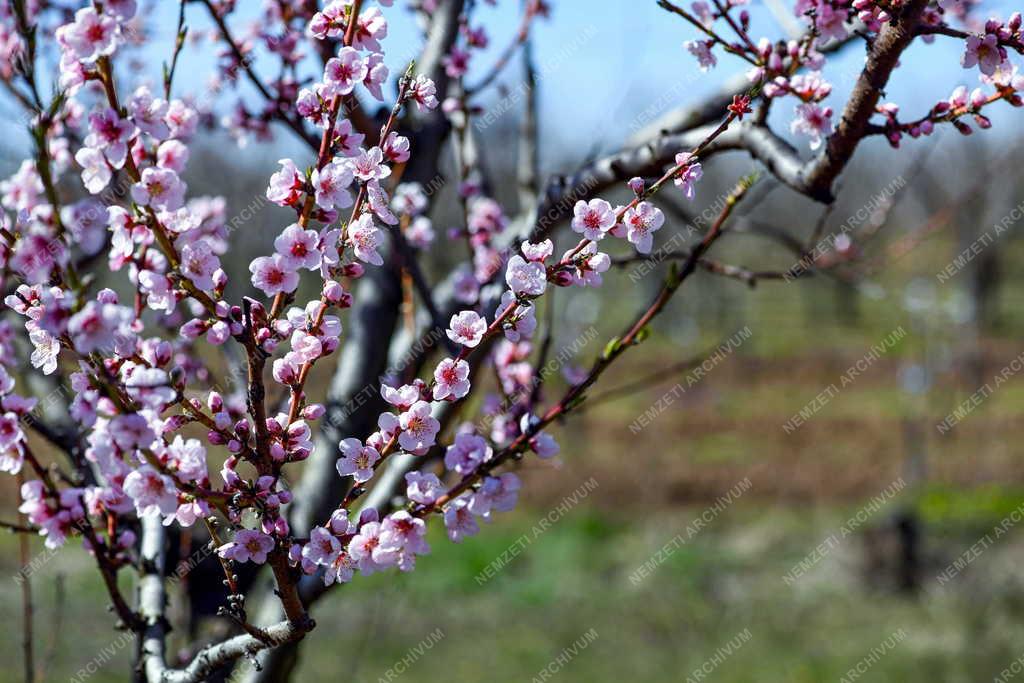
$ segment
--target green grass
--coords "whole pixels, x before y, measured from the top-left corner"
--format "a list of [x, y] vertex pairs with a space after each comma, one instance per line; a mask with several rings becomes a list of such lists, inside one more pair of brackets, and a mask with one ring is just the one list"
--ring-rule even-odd
[[989, 485], [967, 490], [959, 490], [944, 486], [934, 485], [929, 487], [919, 495], [917, 505], [924, 520], [937, 526], [951, 524], [970, 524], [974, 526], [991, 526], [1019, 510], [1024, 503], [1024, 488]]
[[[1014, 527], [951, 583], [940, 588], [933, 577], [1024, 501], [1024, 474], [1021, 470], [1024, 382], [1014, 377], [943, 439], [933, 425], [978, 387], [941, 364], [933, 391], [923, 397], [904, 391], [899, 374], [906, 364], [956, 355], [961, 329], [941, 320], [913, 321], [901, 307], [902, 285], [915, 275], [929, 278], [954, 249], [930, 241], [884, 277], [888, 298], [861, 300], [861, 323], [847, 326], [833, 316], [831, 284], [820, 279], [793, 284], [766, 284], [753, 291], [701, 275], [655, 326], [650, 339], [609, 372], [599, 390], [618, 386], [708, 348], [749, 325], [754, 335], [638, 435], [626, 426], [683, 376], [670, 377], [646, 391], [585, 411], [558, 433], [566, 448], [563, 466], [552, 469], [528, 462], [523, 506], [456, 546], [431, 529], [432, 551], [409, 576], [392, 573], [356, 580], [315, 607], [318, 626], [304, 646], [297, 680], [377, 681], [420, 644], [422, 652], [400, 677], [403, 682], [530, 681], [587, 632], [598, 636], [550, 678], [562, 682], [683, 681], [746, 629], [751, 637], [704, 678], [723, 683], [836, 681], [900, 628], [907, 636], [857, 680], [917, 683], [974, 683], [992, 679], [1024, 653], [1024, 585], [1018, 576], [1024, 553], [1022, 531]], [[34, 573], [37, 657], [46, 663], [45, 681], [67, 681], [97, 659], [105, 660], [87, 680], [97, 683], [127, 682], [132, 645], [121, 647], [99, 578], [81, 549], [69, 546]], [[866, 568], [885, 521], [898, 505], [913, 505], [922, 522], [923, 589], [911, 596], [897, 592], [888, 581], [870, 580]], [[927, 462], [926, 477], [830, 552], [790, 586], [781, 578], [895, 478], [904, 474], [918, 449]], [[0, 683], [20, 681], [20, 588], [12, 579], [17, 565], [17, 539], [0, 537], [0, 615], [7, 637], [0, 639]], [[911, 334], [790, 436], [781, 425], [901, 323]], [[985, 381], [1017, 354], [1024, 315], [1015, 304], [1024, 292], [1024, 277], [1013, 271], [1001, 300], [1005, 327], [985, 337]], [[707, 504], [746, 475], [754, 488], [635, 584], [630, 575], [699, 516]], [[584, 364], [647, 298], [633, 292], [601, 310], [602, 336], [584, 349]], [[534, 536], [532, 528], [564, 496], [592, 476], [600, 487], [544, 533]], [[482, 586], [476, 578], [525, 535], [523, 550]], [[700, 321], [698, 334], [684, 343], [680, 320], [685, 314]], [[63, 575], [66, 599], [58, 610], [54, 586]], [[181, 625], [181, 600], [174, 596], [171, 619]], [[421, 644], [439, 629], [445, 636], [425, 649]], [[558, 380], [550, 381], [550, 397], [558, 396]]]
[[[435, 542], [435, 556], [397, 584], [384, 576], [339, 593], [317, 611], [324, 634], [314, 636], [302, 665], [303, 680], [326, 676], [347, 657], [358, 654], [361, 680], [374, 680], [437, 627], [447, 635], [409, 669], [405, 681], [478, 680], [484, 672], [500, 672], [499, 680], [530, 680], [566, 646], [592, 629], [599, 637], [560, 671], [559, 681], [681, 680], [747, 628], [751, 638], [715, 669], [715, 681], [835, 681], [890, 635], [903, 628], [907, 637], [873, 667], [870, 680], [983, 681], [1016, 658], [1021, 627], [1001, 628], [1022, 618], [1021, 590], [1010, 583], [979, 592], [967, 578], [946, 592], [930, 586], [917, 598], [867, 589], [857, 574], [858, 538], [849, 539], [790, 588], [780, 577], [852, 511], [735, 507], [674, 553], [636, 586], [628, 578], [637, 567], [693, 520], [700, 509], [683, 510], [627, 525], [609, 522], [604, 514], [578, 509], [533, 543], [492, 580], [480, 587], [473, 577], [532, 524], [529, 512], [509, 517], [461, 547]], [[1010, 542], [993, 550], [993, 563], [1020, 554], [1024, 546]], [[323, 651], [316, 643], [329, 641], [331, 653]]]
[[[610, 513], [582, 507], [573, 509], [545, 532], [529, 539], [521, 553], [482, 585], [475, 578], [547, 512], [523, 510], [500, 519], [479, 536], [456, 546], [432, 533], [433, 553], [410, 575], [387, 574], [363, 579], [337, 592], [315, 609], [318, 627], [305, 646], [298, 680], [331, 680], [376, 681], [419, 644], [421, 653], [402, 676], [405, 681], [531, 680], [567, 647], [590, 632], [591, 642], [565, 663], [557, 677], [562, 681], [683, 680], [745, 630], [750, 637], [713, 669], [717, 681], [834, 681], [900, 628], [906, 636], [871, 668], [869, 680], [962, 682], [989, 680], [1018, 656], [1024, 628], [1024, 591], [1005, 566], [1018, 563], [1024, 548], [1020, 536], [1009, 536], [988, 551], [992, 554], [944, 590], [930, 582], [916, 597], [868, 586], [860, 574], [861, 536], [848, 538], [790, 586], [781, 577], [857, 510], [854, 506], [800, 508], [743, 504], [731, 506], [636, 583], [629, 576], [703, 512], [696, 506], [625, 521]], [[39, 591], [60, 571], [68, 575], [65, 621], [46, 681], [68, 680], [105, 648], [118, 647], [109, 616], [94, 613], [101, 588], [78, 566], [82, 554], [73, 550], [56, 557], [34, 577]], [[967, 516], [935, 515], [935, 491], [920, 498], [925, 519], [941, 522], [950, 554], [973, 542], [969, 527], [996, 522], [1007, 506], [991, 501], [1014, 498], [1015, 492], [985, 492], [955, 503]], [[6, 661], [17, 661], [18, 600], [10, 582], [4, 582], [0, 617], [11, 626], [0, 647]], [[121, 648], [88, 680], [125, 681], [131, 646]], [[53, 604], [45, 594], [39, 601], [39, 641], [46, 641]], [[0, 681], [20, 680], [9, 668]], [[870, 522], [880, 522], [888, 511], [881, 511]]]

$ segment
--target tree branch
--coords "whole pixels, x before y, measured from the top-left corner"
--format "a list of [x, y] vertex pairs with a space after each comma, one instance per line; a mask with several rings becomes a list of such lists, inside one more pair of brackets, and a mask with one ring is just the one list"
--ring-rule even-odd
[[141, 519], [141, 538], [140, 557], [141, 563], [138, 593], [139, 612], [144, 624], [144, 629], [140, 634], [138, 659], [140, 667], [149, 683], [157, 683], [166, 670], [165, 649], [165, 639], [168, 628], [164, 612], [166, 605], [166, 596], [164, 582], [166, 556], [165, 549], [165, 530], [158, 515], [149, 515]]
[[207, 9], [211, 17], [216, 24], [223, 40], [228, 46], [238, 64], [245, 73], [252, 84], [263, 97], [274, 106], [274, 111], [277, 118], [287, 125], [296, 135], [314, 149], [318, 149], [319, 143], [318, 138], [306, 130], [301, 118], [292, 118], [280, 106], [279, 98], [274, 96], [256, 73], [252, 66], [252, 59], [243, 53], [238, 43], [234, 38], [223, 17], [212, 4], [211, 0], [199, 0]]
[[899, 62], [901, 55], [914, 39], [922, 13], [928, 4], [928, 0], [911, 0], [901, 12], [890, 21], [884, 24], [871, 46], [863, 69], [853, 89], [834, 133], [830, 135], [821, 153], [808, 167], [805, 179], [807, 195], [822, 201], [832, 201], [831, 185], [845, 167], [862, 139], [893, 71]]

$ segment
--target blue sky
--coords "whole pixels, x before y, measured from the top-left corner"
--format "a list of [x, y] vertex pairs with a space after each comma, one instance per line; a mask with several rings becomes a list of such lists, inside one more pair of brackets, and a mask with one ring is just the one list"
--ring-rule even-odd
[[[692, 26], [658, 8], [652, 0], [555, 0], [552, 18], [538, 23], [534, 34], [536, 61], [543, 74], [540, 85], [541, 131], [546, 147], [562, 144], [583, 154], [617, 149], [628, 135], [631, 122], [682, 106], [715, 89], [721, 80], [745, 69], [745, 63], [727, 56], [720, 58], [719, 67], [706, 74], [697, 70], [695, 61], [681, 45], [696, 36]], [[939, 37], [932, 45], [916, 44], [892, 82], [887, 99], [900, 103], [905, 116], [918, 116], [960, 84], [976, 86], [978, 72], [962, 70], [958, 62], [963, 47], [956, 40]], [[480, 2], [476, 22], [487, 26], [492, 38], [491, 47], [475, 61], [470, 83], [493, 63], [496, 55], [508, 44], [519, 23], [519, 1], [501, 0], [495, 8]], [[401, 59], [416, 52], [420, 36], [410, 14], [402, 9], [403, 0], [386, 10], [391, 29], [384, 45], [393, 74], [402, 68]], [[181, 59], [176, 90], [202, 90], [214, 62], [209, 50], [186, 50]], [[862, 62], [862, 48], [853, 46], [827, 69], [826, 76], [838, 84], [830, 102], [840, 102]], [[177, 18], [177, 2], [162, 0], [156, 4], [156, 22], [164, 33], [148, 48], [157, 60], [171, 52], [171, 33]], [[781, 36], [762, 0], [753, 0], [754, 35]], [[232, 27], [239, 31], [245, 21], [256, 18], [262, 2], [246, 1], [232, 18]], [[211, 27], [203, 7], [188, 5], [188, 24], [197, 30]], [[521, 81], [517, 62], [508, 67], [502, 80], [512, 88]], [[998, 0], [986, 4], [996, 13], [1008, 14], [1012, 0]], [[998, 106], [993, 117], [997, 124], [1009, 119], [1009, 106]], [[791, 112], [784, 104], [777, 114], [783, 127]], [[257, 61], [256, 69], [268, 74], [270, 65]]]
[[[697, 70], [695, 61], [681, 45], [696, 35], [694, 29], [646, 0], [604, 0], [596, 3], [583, 0], [555, 0], [552, 19], [539, 22], [534, 34], [536, 62], [544, 73], [540, 86], [542, 134], [549, 141], [578, 148], [583, 152], [616, 149], [627, 136], [630, 124], [645, 113], [667, 111], [690, 102], [715, 89], [721, 79], [745, 69], [745, 64], [734, 58], [721, 57], [718, 68], [706, 74]], [[977, 72], [963, 70], [958, 63], [962, 48], [957, 40], [939, 37], [932, 45], [917, 44], [892, 82], [887, 99], [900, 103], [906, 115], [918, 116], [957, 85], [977, 85]], [[491, 47], [474, 62], [475, 75], [484, 72], [513, 36], [519, 21], [519, 1], [501, 0], [495, 8], [480, 2], [476, 21], [487, 26], [492, 38]], [[385, 47], [393, 73], [402, 67], [398, 60], [414, 51], [420, 36], [409, 13], [401, 10], [402, 0], [387, 12], [391, 28]], [[831, 65], [826, 75], [837, 82], [835, 101], [848, 89], [863, 57], [860, 46], [853, 46]], [[782, 35], [761, 0], [751, 3], [755, 34]], [[511, 64], [502, 79], [513, 88], [521, 81], [518, 64]], [[189, 9], [193, 25], [208, 25], [200, 8], [192, 5]], [[1007, 14], [1012, 4], [1009, 0], [986, 3], [996, 13]], [[163, 25], [173, 26], [175, 2], [159, 3], [168, 15]], [[994, 118], [997, 123], [1007, 119], [1007, 107], [1002, 105]], [[790, 112], [784, 105], [780, 114], [787, 118]], [[257, 2], [249, 4], [255, 14]], [[182, 74], [198, 72], [186, 68]]]

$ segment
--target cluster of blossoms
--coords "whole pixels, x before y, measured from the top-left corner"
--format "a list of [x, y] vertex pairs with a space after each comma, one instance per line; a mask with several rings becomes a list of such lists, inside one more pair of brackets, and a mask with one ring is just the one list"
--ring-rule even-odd
[[[793, 13], [808, 24], [808, 39], [773, 42], [765, 36], [755, 41], [749, 34], [749, 16], [746, 10], [740, 11], [738, 23], [731, 20], [730, 8], [747, 3], [734, 1], [713, 8], [702, 0], [691, 3], [690, 10], [675, 8], [706, 34], [708, 38], [686, 42], [684, 46], [696, 58], [701, 69], [706, 71], [716, 66], [715, 46], [752, 64], [747, 77], [769, 99], [792, 97], [797, 100], [791, 131], [808, 137], [811, 150], [817, 150], [833, 129], [833, 109], [823, 102], [832, 94], [832, 85], [824, 79], [821, 69], [826, 60], [820, 48], [834, 47], [859, 36], [877, 34], [908, 2], [882, 2], [875, 0], [796, 0]], [[938, 122], [951, 122], [963, 134], [971, 134], [971, 128], [959, 118], [970, 115], [981, 129], [989, 127], [989, 120], [980, 112], [985, 106], [1001, 99], [1020, 107], [1020, 93], [1024, 80], [1008, 57], [1011, 50], [1024, 54], [1021, 32], [1021, 13], [1015, 12], [1006, 23], [991, 19], [978, 25], [969, 13], [976, 3], [965, 0], [938, 0], [925, 9], [918, 29], [929, 43], [941, 30], [964, 38], [965, 50], [961, 63], [965, 69], [979, 69], [981, 82], [993, 89], [988, 94], [979, 88], [963, 103], [959, 91], [947, 102], [940, 102], [923, 118], [910, 122], [899, 122], [899, 106], [889, 102], [879, 106], [878, 113], [884, 120], [880, 127], [895, 148], [904, 134], [914, 137], [930, 134]], [[715, 23], [724, 18], [740, 39], [734, 42], [715, 31]], [[950, 21], [966, 24], [973, 31], [966, 34], [950, 27]]]
[[16, 73], [16, 58], [24, 52], [25, 47], [24, 42], [15, 25], [14, 11], [9, 3], [0, 4], [0, 78], [7, 80], [11, 79]]
[[[927, 114], [916, 120], [900, 121], [899, 106], [894, 103], [883, 103], [877, 110], [885, 119], [882, 128], [892, 147], [898, 147], [904, 134], [914, 138], [931, 134], [937, 124], [948, 122], [964, 135], [972, 135], [973, 129], [964, 119], [973, 120], [978, 129], [989, 129], [992, 121], [982, 112], [986, 107], [998, 101], [1005, 101], [1015, 107], [1024, 105], [1021, 93], [1024, 89], [1024, 77], [1009, 59], [1007, 46], [1024, 55], [1024, 44], [1021, 33], [1022, 17], [1021, 12], [1015, 12], [1005, 24], [992, 19], [984, 23], [983, 33], [968, 35], [964, 54], [961, 63], [966, 70], [977, 67], [982, 85], [971, 90], [966, 86], [958, 86], [948, 99], [937, 102]], [[947, 11], [951, 10], [952, 2], [941, 3]]]
[[992, 78], [998, 78], [1005, 81], [1011, 66], [1008, 62], [1007, 45], [1020, 51], [1022, 44], [1021, 28], [1022, 16], [1020, 12], [1015, 12], [1005, 24], [991, 19], [984, 24], [983, 32], [970, 35], [966, 41], [966, 49], [962, 59], [963, 67], [969, 69], [976, 66], [983, 75]]
[[[131, 562], [137, 517], [188, 527], [216, 517], [227, 521], [232, 535], [217, 550], [226, 563], [269, 563], [286, 575], [318, 575], [329, 585], [393, 567], [408, 572], [428, 549], [427, 521], [440, 516], [453, 543], [479, 532], [479, 523], [515, 506], [521, 481], [501, 466], [528, 450], [545, 460], [559, 454], [559, 445], [545, 429], [557, 412], [540, 412], [542, 374], [535, 366], [538, 301], [552, 288], [599, 288], [617, 246], [648, 255], [666, 218], [651, 197], [670, 182], [685, 199], [694, 199], [703, 174], [702, 145], [679, 152], [657, 181], [630, 178], [625, 205], [597, 198], [576, 201], [569, 224], [579, 241], [564, 252], [544, 236], [509, 239], [511, 219], [489, 191], [482, 169], [456, 155], [461, 223], [440, 233], [468, 256], [454, 278], [456, 305], [446, 310], [449, 351], [420, 378], [384, 382], [379, 392], [386, 405], [371, 434], [345, 438], [338, 445], [337, 472], [351, 487], [333, 512], [303, 538], [293, 531], [284, 510], [293, 499], [282, 478], [286, 467], [314, 454], [314, 429], [328, 409], [306, 396], [307, 379], [321, 360], [336, 353], [343, 343], [343, 312], [354, 304], [350, 286], [372, 268], [391, 268], [389, 239], [425, 252], [438, 240], [429, 212], [433, 190], [401, 178], [414, 149], [400, 129], [402, 113], [444, 116], [463, 148], [477, 107], [465, 81], [472, 58], [490, 42], [486, 32], [462, 18], [458, 39], [442, 61], [449, 84], [442, 94], [428, 77], [407, 72], [398, 79], [397, 100], [378, 134], [349, 117], [350, 105], [365, 100], [384, 102], [389, 73], [383, 54], [390, 0], [367, 6], [355, 0], [334, 0], [318, 10], [304, 2], [267, 3], [265, 28], [223, 53], [223, 75], [237, 74], [260, 42], [284, 65], [263, 111], [253, 114], [241, 103], [221, 122], [240, 141], [268, 136], [272, 120], [322, 136], [312, 163], [282, 158], [264, 193], [272, 204], [291, 210], [270, 251], [247, 264], [254, 295], [234, 305], [224, 299], [229, 277], [220, 260], [229, 249], [223, 198], [191, 195], [182, 177], [189, 161], [189, 144], [207, 117], [193, 101], [171, 98], [171, 73], [162, 93], [142, 84], [120, 97], [113, 60], [132, 40], [136, 2], [107, 0], [80, 8], [57, 29], [62, 97], [32, 121], [40, 153], [0, 184], [0, 254], [8, 293], [4, 303], [22, 322], [32, 348], [31, 365], [49, 376], [66, 369], [73, 392], [68, 412], [83, 432], [81, 456], [90, 478], [56, 480], [32, 454], [24, 431], [38, 403], [15, 392], [13, 326], [0, 321], [0, 470], [26, 477], [20, 509], [53, 547], [78, 534], [109, 567]], [[906, 2], [865, 0], [799, 0], [794, 12], [809, 25], [805, 38], [786, 41], [753, 40], [743, 0], [675, 8], [706, 36], [686, 45], [704, 70], [716, 66], [716, 48], [747, 60], [756, 92], [734, 97], [717, 135], [758, 105], [793, 97], [798, 115], [791, 127], [818, 149], [832, 132], [831, 85], [822, 76], [824, 48], [864, 32], [878, 33]], [[983, 88], [960, 88], [918, 121], [900, 122], [896, 104], [879, 105], [880, 128], [895, 146], [903, 135], [926, 135], [945, 121], [967, 133], [966, 116], [988, 128], [982, 109], [1001, 99], [1019, 107], [1024, 79], [1010, 62], [1009, 51], [1022, 52], [1020, 13], [965, 37], [964, 67], [980, 69]], [[401, 454], [418, 465], [405, 476], [404, 501], [379, 509], [354, 506], [385, 463]], [[234, 392], [219, 389], [199, 347], [202, 342], [243, 352], [249, 376]], [[482, 419], [457, 424], [450, 439], [442, 416], [479, 386], [478, 361], [494, 367], [495, 389], [483, 398]], [[108, 270], [125, 272], [136, 296], [95, 289], [84, 270], [106, 250]], [[954, 32], [945, 20], [969, 21], [969, 3], [942, 0], [928, 8], [922, 28]], [[0, 51], [12, 59], [27, 49], [21, 22], [0, 4]], [[74, 172], [83, 198], [60, 207], [56, 178]], [[298, 78], [307, 38], [324, 58], [315, 78]], [[516, 42], [524, 41], [532, 19], [548, 15], [545, 2], [530, 0]], [[317, 282], [312, 300], [299, 299], [303, 279]], [[721, 20], [737, 33], [735, 42], [715, 31]], [[225, 456], [218, 472], [208, 464], [213, 452]], [[501, 289], [501, 297], [484, 296], [489, 286]], [[283, 397], [268, 410], [267, 395]]]
[[[182, 176], [201, 114], [184, 100], [162, 97], [140, 85], [122, 105], [111, 65], [135, 10], [133, 2], [84, 7], [56, 33], [61, 50], [62, 84], [70, 95], [58, 114], [41, 121], [55, 153], [49, 173], [78, 165], [84, 189], [100, 199], [84, 199], [52, 216], [44, 177], [31, 161], [2, 185], [4, 207], [17, 213], [16, 240], [4, 254], [22, 281], [6, 304], [22, 316], [35, 350], [31, 361], [45, 373], [56, 372], [64, 355], [75, 364], [71, 416], [87, 430], [85, 457], [97, 475], [96, 484], [62, 489], [38, 479], [25, 484], [23, 509], [54, 545], [91, 516], [156, 515], [186, 527], [220, 512], [237, 531], [219, 550], [226, 560], [263, 563], [276, 551], [307, 573], [322, 571], [328, 584], [392, 566], [407, 570], [429, 549], [424, 539], [426, 513], [441, 512], [450, 537], [457, 541], [478, 531], [477, 521], [513, 507], [520, 484], [514, 473], [491, 473], [496, 452], [526, 434], [528, 447], [545, 459], [559, 452], [554, 439], [535, 427], [531, 394], [537, 378], [529, 360], [536, 323], [534, 301], [552, 285], [598, 286], [611, 261], [597, 246], [608, 235], [625, 239], [646, 254], [665, 216], [642, 196], [643, 180], [630, 181], [637, 200], [615, 209], [605, 200], [579, 201], [571, 227], [584, 239], [556, 261], [552, 240], [520, 244], [519, 253], [507, 255], [498, 242], [509, 219], [469, 171], [460, 186], [466, 225], [447, 232], [450, 239], [465, 239], [474, 264], [459, 277], [459, 300], [471, 306], [453, 315], [446, 335], [460, 351], [436, 364], [431, 381], [381, 387], [382, 398], [393, 408], [379, 416], [378, 430], [363, 440], [347, 438], [341, 444], [337, 472], [363, 488], [387, 458], [399, 452], [420, 456], [436, 447], [442, 426], [434, 414], [439, 404], [465, 399], [471, 389], [470, 355], [490, 337], [505, 336], [491, 354], [505, 399], [492, 394], [485, 410], [491, 430], [464, 423], [444, 453], [445, 469], [459, 480], [479, 479], [454, 496], [436, 473], [412, 472], [407, 477], [408, 509], [386, 514], [370, 509], [350, 521], [348, 500], [306, 539], [295, 539], [280, 508], [292, 498], [280, 481], [283, 466], [307, 458], [314, 448], [310, 424], [324, 415], [324, 406], [307, 402], [303, 387], [313, 365], [339, 348], [343, 325], [336, 311], [352, 305], [341, 279], [359, 279], [367, 266], [381, 266], [386, 227], [399, 230], [416, 249], [428, 249], [434, 238], [425, 190], [415, 182], [388, 188], [394, 167], [410, 159], [410, 141], [392, 129], [405, 102], [429, 110], [438, 105], [433, 84], [423, 76], [401, 79], [398, 105], [373, 146], [339, 113], [339, 103], [359, 88], [380, 101], [388, 74], [380, 49], [388, 25], [379, 7], [364, 8], [350, 28], [352, 2], [333, 2], [311, 17], [306, 28], [315, 39], [348, 39], [325, 63], [321, 80], [294, 92], [294, 112], [322, 132], [328, 143], [312, 168], [282, 158], [265, 194], [272, 203], [295, 210], [296, 220], [276, 236], [273, 253], [249, 264], [252, 285], [273, 300], [230, 305], [222, 299], [229, 278], [219, 262], [227, 247], [223, 199], [189, 196]], [[268, 417], [251, 414], [241, 396], [210, 390], [201, 398], [186, 397], [185, 387], [211, 379], [192, 349], [201, 338], [214, 346], [236, 341], [252, 356], [270, 358], [271, 376], [290, 395], [286, 410]], [[88, 299], [74, 277], [74, 258], [97, 255], [109, 238], [109, 269], [126, 271], [139, 296], [131, 306], [107, 288]], [[4, 374], [3, 469], [17, 472], [23, 460], [21, 418], [35, 404], [12, 393], [14, 382]], [[486, 46], [486, 33], [463, 26], [466, 51], [455, 48], [445, 61], [449, 77], [462, 79], [470, 50]], [[702, 167], [683, 152], [672, 175], [691, 199]], [[490, 322], [484, 314], [480, 288], [503, 274], [508, 288]], [[304, 270], [314, 272], [323, 283], [318, 299], [292, 306]], [[132, 543], [128, 528], [120, 528], [99, 549], [113, 559]], [[206, 468], [209, 446], [227, 449], [218, 489]], [[141, 315], [147, 310], [172, 337], [147, 336]], [[470, 111], [465, 97], [443, 108], [455, 124]], [[132, 202], [127, 207], [111, 201], [114, 185], [127, 182]], [[176, 432], [197, 422], [207, 429], [205, 442]], [[82, 141], [73, 155], [58, 140], [75, 136]], [[547, 13], [543, 3], [531, 3], [526, 18]], [[294, 45], [277, 49], [285, 61], [293, 59]], [[78, 94], [97, 92], [91, 105]]]

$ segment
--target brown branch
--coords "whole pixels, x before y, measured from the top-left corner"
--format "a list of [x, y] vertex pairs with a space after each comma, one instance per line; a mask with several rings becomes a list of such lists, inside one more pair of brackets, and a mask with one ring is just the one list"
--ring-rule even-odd
[[40, 436], [61, 451], [70, 455], [76, 450], [79, 445], [79, 435], [65, 429], [53, 427], [46, 423], [40, 418], [31, 413], [27, 413], [24, 419], [25, 423]]
[[[813, 271], [806, 270], [794, 273], [790, 271], [756, 270], [717, 261], [702, 257], [698, 262], [699, 267], [709, 273], [739, 280], [753, 288], [762, 280], [789, 280], [799, 277], [812, 275]], [[612, 260], [611, 265], [619, 268], [638, 263], [649, 263], [658, 264], [666, 261], [671, 262], [688, 261], [693, 253], [687, 249], [665, 253], [647, 254], [637, 254]]]
[[[138, 631], [143, 623], [139, 616], [131, 609], [117, 585], [117, 569], [106, 554], [107, 546], [96, 534], [87, 516], [75, 522], [75, 526], [85, 537], [95, 558], [113, 607], [124, 626]], [[55, 499], [59, 498], [59, 491], [48, 470], [42, 465], [26, 441], [22, 445], [25, 458], [42, 482], [47, 495]], [[87, 507], [83, 499], [81, 503], [83, 510]]]
[[[902, 53], [914, 38], [911, 27], [916, 25], [925, 0], [914, 0], [897, 19], [887, 24], [875, 42], [838, 126], [819, 156], [806, 163], [800, 159], [795, 149], [766, 126], [753, 121], [734, 126], [716, 139], [701, 155], [703, 161], [723, 151], [745, 151], [761, 163], [781, 182], [797, 192], [824, 203], [832, 202], [832, 184], [849, 162], [857, 146], [869, 131], [869, 120], [892, 71]], [[560, 221], [568, 216], [577, 200], [586, 199], [632, 176], [649, 177], [658, 175], [679, 151], [684, 151], [708, 136], [711, 125], [669, 135], [662, 135], [638, 147], [625, 150], [587, 164], [568, 177], [553, 177], [545, 189], [532, 239], [540, 240]]]
[[23, 523], [17, 523], [0, 520], [0, 529], [5, 529], [13, 533], [38, 534], [40, 530], [36, 527]]
[[132, 610], [127, 601], [121, 593], [117, 583], [117, 570], [106, 554], [107, 546], [98, 536], [88, 520], [83, 520], [81, 527], [82, 533], [87, 539], [95, 557], [108, 594], [111, 599], [115, 612], [125, 626], [135, 631], [141, 630], [144, 624], [139, 615]]
[[590, 397], [577, 408], [578, 412], [591, 409], [597, 405], [618, 399], [658, 385], [674, 376], [680, 372], [692, 369], [700, 365], [715, 349], [711, 349], [698, 355], [663, 368], [625, 384], [610, 389]]
[[789, 281], [795, 277], [810, 276], [814, 272], [809, 270], [794, 274], [787, 271], [775, 271], [753, 270], [740, 266], [729, 264], [707, 259], [701, 259], [699, 263], [700, 267], [709, 273], [738, 280], [752, 288], [756, 287], [758, 283], [764, 280], [773, 281]]
[[[915, 36], [939, 35], [958, 39], [965, 40], [971, 36], [969, 32], [954, 28], [945, 23], [935, 24], [936, 25], [923, 24], [918, 27], [915, 32]], [[1003, 47], [1008, 47], [1023, 55], [1024, 53], [1024, 44], [1018, 39], [998, 39], [998, 44]]]
[[172, 58], [169, 66], [165, 64], [164, 79], [164, 98], [169, 101], [171, 98], [171, 91], [173, 80], [177, 66], [179, 56], [184, 46], [187, 30], [184, 24], [185, 18], [185, 8], [186, 0], [180, 0], [178, 21]]
[[292, 130], [295, 134], [316, 150], [318, 142], [316, 137], [308, 133], [301, 119], [291, 117], [281, 105], [280, 98], [274, 96], [255, 72], [252, 66], [252, 59], [244, 54], [229, 29], [224, 18], [216, 9], [210, 0], [199, 0], [207, 9], [211, 17], [216, 24], [223, 39], [252, 84], [266, 100], [275, 106], [275, 115]]
[[863, 69], [853, 89], [834, 133], [830, 135], [821, 153], [809, 166], [804, 179], [807, 194], [813, 198], [827, 202], [832, 198], [831, 185], [850, 160], [862, 139], [893, 71], [898, 64], [901, 56], [914, 39], [922, 13], [928, 4], [928, 0], [911, 0], [900, 13], [884, 25], [872, 43]]
[[[657, 0], [658, 6], [667, 11], [683, 18], [693, 26], [708, 36], [715, 44], [720, 45], [727, 52], [741, 58], [756, 67], [759, 63], [742, 48], [731, 43], [718, 34], [689, 12], [667, 0]], [[752, 51], [754, 55], [758, 54], [755, 46]]]
[[[401, 259], [402, 267], [409, 277], [421, 301], [426, 308], [432, 323], [436, 327], [445, 328], [446, 322], [435, 302], [431, 286], [427, 281], [414, 251], [398, 226], [388, 226], [388, 231], [394, 242]], [[455, 347], [451, 346], [453, 353]]]
[[695, 270], [699, 261], [719, 236], [737, 203], [743, 198], [751, 186], [751, 179], [743, 179], [729, 196], [717, 219], [680, 269], [672, 272], [650, 306], [629, 326], [621, 338], [614, 338], [607, 346], [582, 382], [570, 388], [564, 397], [510, 444], [463, 478], [432, 504], [415, 506], [413, 514], [423, 517], [440, 509], [449, 502], [471, 488], [501, 464], [511, 459], [518, 459], [529, 446], [530, 439], [550, 423], [567, 415], [584, 400], [586, 390], [596, 382], [606, 369], [629, 349], [643, 341], [647, 334], [647, 327], [653, 319], [659, 315], [684, 282]]
[[[555, 221], [568, 214], [576, 199], [581, 199], [632, 175], [658, 176], [679, 151], [691, 148], [707, 137], [709, 132], [708, 128], [676, 136], [668, 136], [638, 150], [631, 150], [594, 163], [572, 178], [550, 183], [537, 212], [537, 230], [545, 233], [551, 230]], [[830, 199], [830, 193], [811, 190], [805, 178], [808, 166], [801, 161], [793, 148], [763, 125], [749, 123], [735, 126], [722, 134], [712, 144], [701, 150], [702, 161], [721, 151], [745, 150], [765, 165], [775, 176], [795, 190], [818, 199]], [[337, 399], [344, 408], [347, 398], [363, 391], [364, 382], [352, 383], [348, 380], [355, 378], [350, 367], [343, 371], [345, 390]], [[704, 248], [693, 250], [697, 257], [683, 266], [684, 278], [690, 275], [700, 264]], [[307, 514], [320, 505], [314, 501], [305, 502], [299, 495], [296, 499], [301, 505], [304, 520], [312, 518]], [[826, 173], [819, 170], [815, 177], [819, 179], [832, 174], [829, 183], [845, 165], [849, 158], [835, 165]], [[552, 409], [548, 420], [553, 420], [571, 410], [572, 406], [566, 403]], [[345, 423], [348, 433], [358, 433], [358, 429], [349, 431], [350, 421], [345, 416], [331, 427], [335, 428]], [[428, 47], [438, 54], [444, 54], [444, 49], [438, 50], [439, 44], [428, 40]], [[657, 301], [652, 315], [656, 315], [665, 304]], [[394, 297], [395, 306], [400, 305], [401, 295]], [[421, 123], [416, 123], [416, 130], [426, 130]], [[407, 340], [395, 346], [400, 349], [403, 344], [415, 340]], [[314, 484], [320, 478], [312, 478], [309, 483]], [[637, 172], [632, 169], [646, 170], [651, 172]], [[265, 674], [259, 680], [269, 680]], [[372, 413], [373, 408], [361, 412]], [[374, 306], [382, 303], [375, 299]], [[526, 449], [523, 441], [520, 450]], [[624, 348], [621, 341], [617, 348]]]

